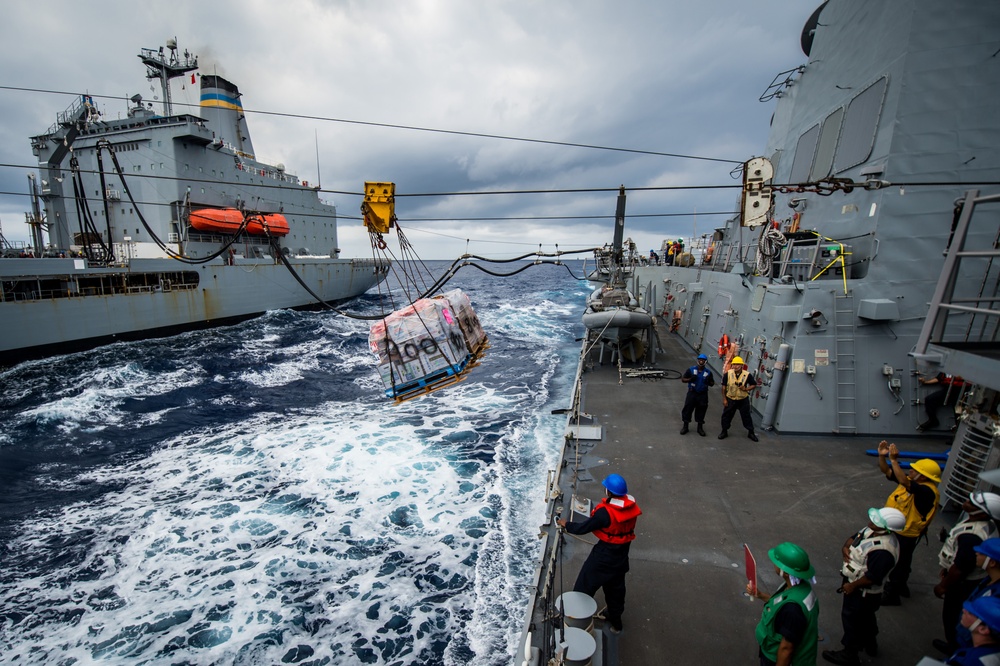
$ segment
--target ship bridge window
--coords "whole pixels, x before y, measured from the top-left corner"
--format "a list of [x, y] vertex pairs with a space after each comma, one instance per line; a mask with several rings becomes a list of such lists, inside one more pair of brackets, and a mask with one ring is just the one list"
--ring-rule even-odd
[[852, 99], [848, 106], [834, 162], [834, 172], [840, 172], [857, 165], [868, 159], [871, 153], [887, 87], [887, 77], [882, 77]]
[[811, 175], [811, 181], [817, 181], [826, 178], [830, 175], [845, 110], [842, 106], [827, 116], [822, 125], [816, 151], [816, 155]]
[[808, 181], [810, 172], [812, 165], [819, 134], [819, 125], [815, 125], [803, 133], [800, 137], [797, 143], [792, 165], [791, 172], [789, 176], [789, 183], [794, 184], [804, 183]]

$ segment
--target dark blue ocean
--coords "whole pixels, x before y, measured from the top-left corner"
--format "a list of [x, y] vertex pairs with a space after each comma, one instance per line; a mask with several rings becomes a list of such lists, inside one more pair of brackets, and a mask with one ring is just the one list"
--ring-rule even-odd
[[[492, 344], [483, 362], [460, 384], [397, 406], [385, 396], [367, 340], [369, 323], [327, 312], [274, 311], [242, 324], [24, 363], [0, 372], [0, 662], [16, 664], [508, 664], [514, 657], [535, 565], [547, 470], [556, 466], [566, 418], [551, 411], [568, 406], [583, 327], [579, 321], [589, 286], [561, 266], [541, 265], [504, 279], [466, 267], [446, 287], [466, 290]], [[374, 290], [343, 307], [362, 314], [379, 314], [383, 302]], [[524, 264], [491, 266], [506, 273]]]

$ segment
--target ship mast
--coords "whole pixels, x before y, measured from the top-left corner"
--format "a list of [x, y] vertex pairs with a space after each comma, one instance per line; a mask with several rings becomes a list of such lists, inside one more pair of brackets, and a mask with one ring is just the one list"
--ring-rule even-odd
[[611, 286], [617, 286], [624, 287], [624, 263], [625, 265], [623, 242], [624, 234], [626, 199], [626, 195], [624, 185], [621, 185], [617, 201], [613, 242], [611, 274]]
[[169, 83], [170, 79], [181, 76], [198, 68], [198, 61], [197, 56], [185, 50], [182, 59], [177, 53], [177, 42], [174, 38], [167, 40], [166, 48], [169, 49], [169, 55], [165, 54], [163, 46], [156, 50], [143, 48], [138, 56], [147, 67], [147, 80], [159, 79], [161, 84], [163, 98], [163, 116], [172, 116], [172, 103]]

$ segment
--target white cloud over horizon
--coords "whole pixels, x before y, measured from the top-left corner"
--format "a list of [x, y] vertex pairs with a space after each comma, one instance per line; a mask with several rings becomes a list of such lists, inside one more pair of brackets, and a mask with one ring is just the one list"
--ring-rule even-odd
[[[302, 180], [319, 181], [343, 217], [357, 217], [361, 192], [364, 180], [394, 180], [399, 193], [542, 190], [732, 184], [733, 164], [364, 125], [326, 118], [740, 160], [763, 151], [773, 104], [756, 101], [776, 73], [806, 62], [798, 44], [802, 26], [819, 2], [784, 0], [755, 4], [725, 0], [697, 4], [640, 0], [619, 3], [431, 0], [390, 3], [318, 0], [275, 3], [262, 0], [141, 4], [96, 0], [90, 3], [53, 2], [10, 5], [0, 26], [0, 47], [8, 64], [0, 80], [0, 152], [0, 222], [7, 239], [27, 239], [27, 167], [35, 164], [28, 137], [44, 132], [80, 92], [125, 99], [138, 92], [151, 102], [155, 94], [136, 55], [176, 35], [180, 48], [199, 54], [202, 73], [220, 73], [240, 87], [256, 152], [265, 162], [282, 163]], [[397, 198], [397, 215], [418, 253], [426, 259], [453, 258], [464, 252], [509, 257], [532, 250], [592, 246], [611, 241], [615, 192]], [[725, 219], [705, 214], [735, 209], [736, 190], [630, 192], [628, 215], [685, 214], [678, 217], [638, 217], [627, 221], [626, 230], [644, 252], [666, 238], [707, 232]], [[342, 218], [338, 229], [345, 256], [369, 256], [371, 246], [359, 221]], [[198, 105], [198, 89], [175, 81], [175, 103]], [[125, 114], [125, 101], [101, 99], [101, 107], [110, 118]], [[541, 217], [607, 215], [607, 220], [545, 220]]]

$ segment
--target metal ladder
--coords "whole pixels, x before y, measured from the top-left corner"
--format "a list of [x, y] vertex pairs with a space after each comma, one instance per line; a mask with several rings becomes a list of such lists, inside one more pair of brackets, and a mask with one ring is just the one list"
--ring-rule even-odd
[[834, 291], [834, 317], [837, 391], [837, 424], [835, 432], [839, 434], [857, 434], [856, 378], [855, 325], [854, 299], [852, 294], [842, 295]]

